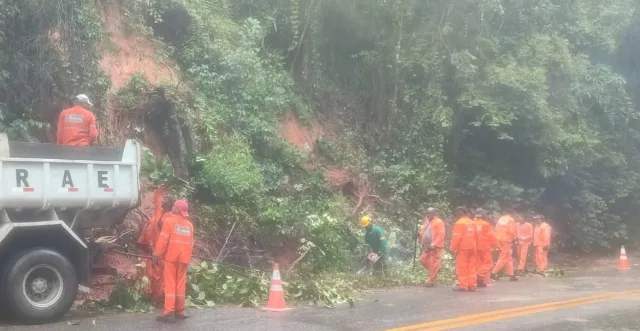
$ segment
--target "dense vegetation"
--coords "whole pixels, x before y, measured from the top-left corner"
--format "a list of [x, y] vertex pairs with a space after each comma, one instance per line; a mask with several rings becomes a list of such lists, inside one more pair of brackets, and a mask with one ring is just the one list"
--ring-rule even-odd
[[[358, 261], [360, 235], [356, 226], [359, 214], [369, 213], [388, 230], [394, 257], [411, 257], [415, 227], [429, 204], [447, 212], [451, 206], [461, 204], [483, 206], [495, 212], [505, 205], [546, 213], [558, 233], [558, 247], [601, 250], [620, 244], [635, 244], [640, 223], [640, 163], [638, 122], [637, 17], [637, 4], [630, 0], [605, 4], [601, 1], [523, 0], [424, 1], [406, 0], [129, 0], [118, 3], [75, 0], [2, 0], [0, 15], [0, 131], [8, 131], [16, 139], [50, 140], [39, 129], [53, 122], [66, 97], [81, 89], [95, 97], [98, 113], [109, 111], [103, 99], [109, 83], [96, 64], [106, 38], [100, 26], [100, 7], [120, 5], [132, 30], [162, 41], [162, 49], [180, 68], [183, 81], [177, 86], [151, 86], [139, 75], [115, 95], [116, 105], [130, 112], [171, 112], [144, 116], [167, 141], [172, 167], [148, 162], [145, 174], [158, 183], [179, 175], [182, 193], [197, 203], [199, 228], [217, 256], [232, 226], [234, 231], [224, 253], [232, 263], [253, 264], [237, 255], [248, 250], [291, 262], [301, 254], [307, 254], [297, 266], [300, 273], [345, 270]], [[280, 137], [281, 119], [289, 111], [305, 121], [319, 121], [328, 133], [316, 141], [313, 150], [300, 151]], [[325, 177], [327, 168], [345, 169], [351, 174], [343, 187], [331, 186]]]

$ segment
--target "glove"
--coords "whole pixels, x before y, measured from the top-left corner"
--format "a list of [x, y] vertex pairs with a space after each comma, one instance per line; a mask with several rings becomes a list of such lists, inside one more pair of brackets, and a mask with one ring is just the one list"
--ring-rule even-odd
[[543, 247], [543, 251], [546, 252], [548, 252], [549, 247], [548, 246], [544, 246], [546, 247]]
[[432, 243], [429, 247], [429, 249], [433, 250], [434, 249], [437, 247], [433, 244]]
[[158, 266], [159, 264], [159, 257], [154, 255], [153, 257], [152, 255], [152, 265], [154, 266]]

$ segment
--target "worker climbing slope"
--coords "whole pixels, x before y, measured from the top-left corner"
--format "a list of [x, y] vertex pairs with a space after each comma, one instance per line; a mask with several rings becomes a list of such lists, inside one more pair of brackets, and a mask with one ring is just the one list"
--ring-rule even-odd
[[85, 94], [80, 94], [73, 99], [74, 106], [61, 112], [58, 119], [57, 132], [57, 144], [73, 146], [90, 146], [94, 145], [98, 137], [98, 133], [95, 116], [92, 112], [88, 110], [93, 105], [89, 99]]
[[547, 270], [548, 256], [548, 252], [550, 245], [552, 228], [543, 218], [540, 214], [533, 217], [536, 224], [534, 232], [534, 236], [535, 258], [538, 272], [545, 274]]
[[491, 226], [486, 219], [485, 212], [483, 209], [479, 208], [475, 210], [473, 223], [476, 227], [477, 244], [476, 267], [477, 271], [478, 287], [486, 287], [490, 282], [489, 276], [492, 266], [493, 268], [492, 249], [498, 247], [498, 242]]
[[464, 207], [456, 207], [455, 214], [457, 220], [454, 226], [450, 247], [450, 251], [456, 255], [456, 274], [458, 281], [458, 286], [453, 288], [456, 291], [475, 291], [477, 286], [476, 257], [476, 228], [473, 222], [469, 217], [468, 210]]
[[360, 221], [361, 225], [365, 230], [365, 234], [364, 239], [369, 248], [366, 253], [372, 252], [375, 253], [380, 257], [373, 266], [374, 273], [378, 275], [382, 275], [386, 272], [388, 252], [389, 253], [387, 241], [384, 236], [383, 231], [379, 226], [373, 224], [372, 219], [368, 216], [363, 216]]
[[[164, 214], [171, 211], [176, 198], [166, 194], [166, 188], [162, 187], [156, 190], [154, 194], [154, 213], [145, 226], [138, 241], [138, 247], [142, 254], [148, 255], [152, 255], [161, 231], [162, 225], [161, 220]], [[151, 298], [154, 303], [159, 304], [163, 303], [164, 293], [164, 277], [163, 272], [164, 262], [160, 261], [156, 264], [151, 263], [150, 258], [145, 262], [146, 266], [146, 276], [148, 277], [150, 284]]]
[[525, 220], [523, 216], [519, 215], [518, 214], [517, 218], [516, 232], [518, 243], [518, 254], [519, 258], [518, 271], [521, 275], [526, 272], [526, 262], [528, 254], [528, 251], [533, 239], [533, 225]]
[[500, 255], [491, 275], [492, 279], [497, 280], [498, 278], [497, 274], [504, 268], [511, 281], [516, 281], [517, 279], [514, 274], [512, 251], [511, 246], [516, 239], [517, 238], [516, 233], [515, 220], [513, 216], [515, 214], [514, 210], [509, 208], [510, 209], [505, 210], [505, 214], [501, 217], [498, 220], [495, 227], [495, 232], [500, 248]]
[[422, 265], [428, 272], [428, 277], [426, 281], [426, 287], [433, 287], [437, 282], [438, 273], [441, 265], [442, 251], [444, 246], [445, 232], [445, 223], [438, 217], [434, 208], [428, 208], [425, 220], [418, 234], [422, 249], [421, 260], [420, 259]]
[[164, 215], [162, 219], [162, 229], [154, 251], [154, 264], [158, 264], [160, 259], [164, 260], [164, 270], [165, 294], [164, 314], [157, 319], [161, 322], [170, 322], [176, 319], [185, 319], [189, 317], [185, 313], [185, 298], [187, 274], [187, 269], [191, 259], [194, 240], [194, 231], [192, 223], [188, 219], [188, 205], [186, 201], [182, 200], [177, 200], [174, 204], [172, 212]]

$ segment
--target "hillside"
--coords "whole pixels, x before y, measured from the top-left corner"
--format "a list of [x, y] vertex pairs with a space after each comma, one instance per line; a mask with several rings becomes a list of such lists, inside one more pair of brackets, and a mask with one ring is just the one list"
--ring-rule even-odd
[[[348, 270], [359, 257], [359, 215], [369, 214], [387, 230], [395, 259], [408, 259], [412, 256], [415, 227], [429, 205], [448, 215], [455, 205], [482, 207], [497, 215], [501, 207], [515, 206], [523, 213], [544, 213], [554, 225], [556, 248], [603, 252], [622, 244], [636, 246], [640, 224], [640, 142], [637, 95], [636, 4], [629, 0], [606, 5], [599, 1], [451, 1], [185, 0], [3, 1], [0, 16], [0, 128], [17, 140], [52, 142], [57, 115], [77, 92], [91, 95], [99, 119], [102, 145], [116, 145], [133, 136], [149, 149], [143, 173], [148, 191], [170, 182], [175, 192], [193, 202], [199, 234], [198, 255], [221, 258], [232, 264], [265, 268], [271, 258], [288, 265], [305, 253], [297, 268], [301, 274]], [[145, 218], [132, 214], [125, 225], [135, 233]], [[152, 205], [147, 191], [141, 209], [149, 215]]]

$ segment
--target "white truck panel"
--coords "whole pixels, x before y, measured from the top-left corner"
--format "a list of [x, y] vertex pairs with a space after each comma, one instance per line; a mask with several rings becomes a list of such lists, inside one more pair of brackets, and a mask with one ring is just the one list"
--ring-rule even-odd
[[[139, 171], [140, 157], [139, 144], [134, 140], [127, 141], [123, 149], [111, 149], [95, 147], [82, 147], [78, 148], [45, 144], [9, 143], [5, 134], [0, 134], [0, 209], [18, 210], [54, 208], [60, 210], [100, 211], [130, 209], [137, 205], [139, 197]], [[40, 155], [57, 157], [58, 153], [63, 154], [60, 159], [52, 158], [37, 158]], [[85, 155], [98, 160], [82, 159]], [[92, 224], [98, 221], [92, 219]]]

